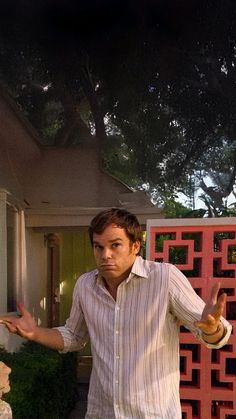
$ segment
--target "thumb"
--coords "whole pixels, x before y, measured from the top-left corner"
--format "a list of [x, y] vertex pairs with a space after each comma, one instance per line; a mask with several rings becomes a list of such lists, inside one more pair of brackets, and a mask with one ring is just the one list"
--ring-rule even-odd
[[23, 316], [28, 313], [28, 312], [24, 306], [23, 303], [19, 302], [17, 302], [17, 308], [21, 316]]

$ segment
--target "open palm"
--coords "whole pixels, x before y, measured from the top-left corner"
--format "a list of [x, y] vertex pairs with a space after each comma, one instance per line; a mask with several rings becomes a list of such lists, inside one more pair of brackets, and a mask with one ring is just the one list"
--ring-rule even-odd
[[201, 319], [194, 324], [201, 329], [203, 333], [212, 334], [216, 331], [218, 326], [220, 322], [220, 319], [223, 314], [226, 298], [225, 292], [218, 297], [218, 293], [220, 288], [220, 282], [213, 285], [211, 291], [210, 296], [208, 300], [202, 313]]
[[37, 326], [35, 321], [31, 315], [25, 308], [23, 304], [19, 303], [18, 302], [17, 306], [20, 316], [18, 317], [10, 316], [6, 317], [8, 316], [1, 317], [1, 320], [6, 326], [11, 333], [15, 333], [21, 336], [30, 340], [34, 339], [34, 333]]

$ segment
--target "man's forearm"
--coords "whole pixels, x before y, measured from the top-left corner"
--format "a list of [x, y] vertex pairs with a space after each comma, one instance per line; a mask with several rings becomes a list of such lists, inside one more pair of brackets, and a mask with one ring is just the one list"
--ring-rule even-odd
[[45, 346], [61, 351], [64, 349], [64, 342], [61, 334], [58, 330], [54, 329], [45, 328], [39, 327], [37, 327], [35, 331], [34, 336], [32, 340]]

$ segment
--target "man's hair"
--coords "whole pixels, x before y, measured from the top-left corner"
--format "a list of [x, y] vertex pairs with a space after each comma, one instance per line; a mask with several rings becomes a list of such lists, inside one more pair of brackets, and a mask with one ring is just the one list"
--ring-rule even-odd
[[93, 233], [100, 234], [110, 225], [113, 224], [125, 230], [126, 234], [130, 241], [134, 243], [134, 242], [139, 241], [142, 245], [142, 230], [140, 225], [136, 216], [124, 209], [116, 208], [112, 208], [100, 212], [93, 218], [91, 222], [88, 230], [91, 243], [93, 246]]

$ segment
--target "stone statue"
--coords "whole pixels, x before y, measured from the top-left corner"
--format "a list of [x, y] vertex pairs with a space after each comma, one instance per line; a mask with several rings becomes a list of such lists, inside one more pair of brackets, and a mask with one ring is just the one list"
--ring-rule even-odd
[[11, 372], [11, 370], [7, 365], [0, 361], [0, 419], [12, 419], [12, 411], [10, 405], [6, 402], [2, 400], [2, 395], [10, 391], [9, 376]]

